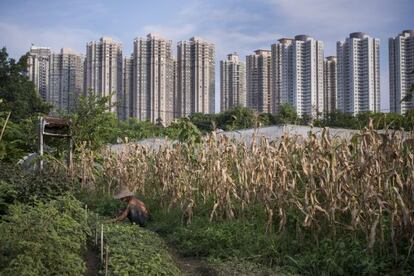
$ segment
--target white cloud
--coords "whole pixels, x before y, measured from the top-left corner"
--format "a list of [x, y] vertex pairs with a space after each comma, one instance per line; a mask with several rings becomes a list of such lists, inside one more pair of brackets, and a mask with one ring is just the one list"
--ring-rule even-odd
[[85, 53], [86, 42], [98, 39], [101, 35], [92, 31], [83, 29], [59, 27], [42, 28], [38, 28], [30, 26], [23, 26], [1, 22], [0, 23], [0, 40], [3, 45], [0, 45], [0, 47], [6, 46], [11, 56], [17, 58], [19, 57], [28, 51], [32, 43], [38, 46], [42, 46], [51, 47], [52, 50], [56, 52], [65, 47], [71, 48], [80, 53]]
[[[387, 24], [398, 19], [398, 13], [394, 12], [399, 9], [398, 0], [394, 1], [362, 0], [283, 0], [262, 0], [269, 4], [276, 11], [281, 11], [291, 23], [298, 25], [307, 24], [312, 26], [324, 26], [336, 31], [345, 28], [359, 28], [362, 26], [365, 28], [377, 27], [381, 25]], [[307, 25], [303, 25], [305, 28]]]

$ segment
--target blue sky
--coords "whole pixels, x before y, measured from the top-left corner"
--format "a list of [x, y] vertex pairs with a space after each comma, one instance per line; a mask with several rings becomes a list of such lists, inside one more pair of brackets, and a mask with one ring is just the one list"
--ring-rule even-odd
[[134, 38], [152, 32], [158, 33], [173, 41], [173, 46], [180, 40], [187, 39], [195, 35], [210, 40], [216, 44], [216, 98], [219, 98], [219, 72], [218, 62], [231, 52], [236, 51], [243, 57], [258, 48], [268, 48], [281, 37], [292, 37], [297, 34], [307, 34], [325, 42], [325, 56], [335, 55], [336, 41], [345, 39], [350, 32], [362, 31], [381, 40], [381, 107], [384, 112], [389, 109], [388, 66], [388, 38], [396, 35], [404, 29], [414, 29], [414, 0], [208, 0], [202, 1], [198, 0], [106, 1], [59, 0], [41, 1], [0, 0], [0, 46], [6, 46], [12, 57], [18, 57], [26, 52], [32, 43], [39, 46], [50, 46], [55, 52], [64, 47], [70, 47], [81, 53], [85, 53], [85, 45], [87, 41], [97, 40], [103, 35], [112, 37], [123, 43], [124, 55], [130, 55]]

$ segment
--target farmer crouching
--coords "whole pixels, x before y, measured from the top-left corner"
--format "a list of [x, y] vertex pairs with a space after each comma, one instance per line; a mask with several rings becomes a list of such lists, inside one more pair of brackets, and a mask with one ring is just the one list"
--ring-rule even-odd
[[115, 199], [119, 199], [124, 202], [128, 204], [126, 209], [122, 213], [121, 215], [114, 220], [114, 222], [121, 222], [127, 218], [128, 218], [131, 223], [139, 224], [142, 227], [144, 227], [150, 216], [148, 211], [144, 203], [134, 196], [134, 194], [127, 188], [122, 188], [121, 191], [114, 196]]

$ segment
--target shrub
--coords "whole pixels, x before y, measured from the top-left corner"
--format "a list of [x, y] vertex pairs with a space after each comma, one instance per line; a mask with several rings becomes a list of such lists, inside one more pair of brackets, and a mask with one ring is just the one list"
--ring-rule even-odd
[[8, 189], [12, 189], [15, 190], [15, 199], [20, 202], [26, 203], [30, 203], [34, 200], [41, 200], [46, 201], [62, 195], [67, 192], [76, 191], [78, 187], [76, 182], [60, 167], [49, 166], [45, 166], [45, 169], [41, 173], [25, 171], [19, 166], [6, 163], [0, 162], [0, 177], [7, 185]]
[[111, 275], [181, 275], [181, 273], [168, 253], [165, 245], [161, 239], [154, 233], [146, 230], [136, 225], [122, 224], [111, 224], [104, 227], [104, 234], [106, 242], [109, 248], [109, 259], [108, 268]]
[[85, 213], [79, 202], [71, 196], [67, 195], [47, 203], [41, 202], [36, 202], [34, 206], [18, 204], [10, 207], [10, 213], [0, 225], [0, 231], [2, 234], [0, 237], [0, 274], [9, 275], [81, 275], [85, 270], [85, 264], [82, 257], [86, 244], [87, 235], [91, 233], [87, 223]]

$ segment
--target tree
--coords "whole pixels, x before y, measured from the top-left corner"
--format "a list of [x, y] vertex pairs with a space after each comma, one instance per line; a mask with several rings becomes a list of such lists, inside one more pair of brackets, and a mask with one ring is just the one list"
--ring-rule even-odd
[[196, 126], [197, 126], [200, 131], [204, 132], [208, 132], [213, 131], [215, 127], [217, 124], [216, 120], [216, 115], [214, 114], [192, 113], [189, 117], [190, 121]]
[[278, 116], [277, 117], [277, 121], [283, 124], [287, 124], [291, 123], [296, 124], [299, 118], [296, 112], [293, 107], [289, 104], [282, 104], [280, 107], [280, 111]]
[[177, 139], [182, 142], [195, 143], [200, 143], [201, 141], [202, 135], [200, 131], [189, 119], [184, 117], [176, 120], [172, 122], [172, 123], [169, 127], [165, 129], [165, 133], [169, 138], [173, 139]]
[[50, 110], [51, 106], [42, 100], [36, 90], [34, 85], [24, 74], [27, 70], [27, 66], [28, 54], [21, 57], [17, 63], [13, 58], [9, 58], [6, 48], [2, 48], [0, 51], [0, 98], [2, 99], [2, 103], [0, 103], [0, 111], [4, 111], [11, 112], [11, 120], [16, 122], [21, 120], [26, 119], [42, 114], [47, 114]]
[[238, 106], [234, 108], [221, 113], [217, 115], [218, 127], [227, 130], [231, 130], [251, 128], [255, 127], [256, 123], [256, 118], [251, 109], [244, 107]]
[[29, 152], [36, 151], [36, 124], [38, 115], [47, 114], [50, 110], [50, 106], [41, 99], [37, 92], [33, 83], [24, 74], [27, 69], [27, 62], [28, 56], [27, 54], [21, 57], [18, 62], [8, 56], [6, 48], [0, 49], [0, 130], [4, 131], [0, 143], [0, 160], [11, 162], [15, 162]]
[[[406, 94], [401, 100], [400, 103], [404, 102], [408, 102], [412, 101], [414, 92], [414, 84], [412, 84]], [[414, 74], [414, 70], [412, 73]]]
[[89, 91], [87, 96], [81, 96], [78, 105], [75, 107], [74, 112], [70, 117], [72, 120], [72, 134], [76, 146], [83, 142], [87, 142], [91, 148], [96, 149], [107, 143], [115, 143], [120, 134], [120, 130], [118, 125], [118, 121], [114, 113], [111, 112], [111, 108], [110, 101], [111, 95], [103, 97], [96, 96], [93, 91]]

